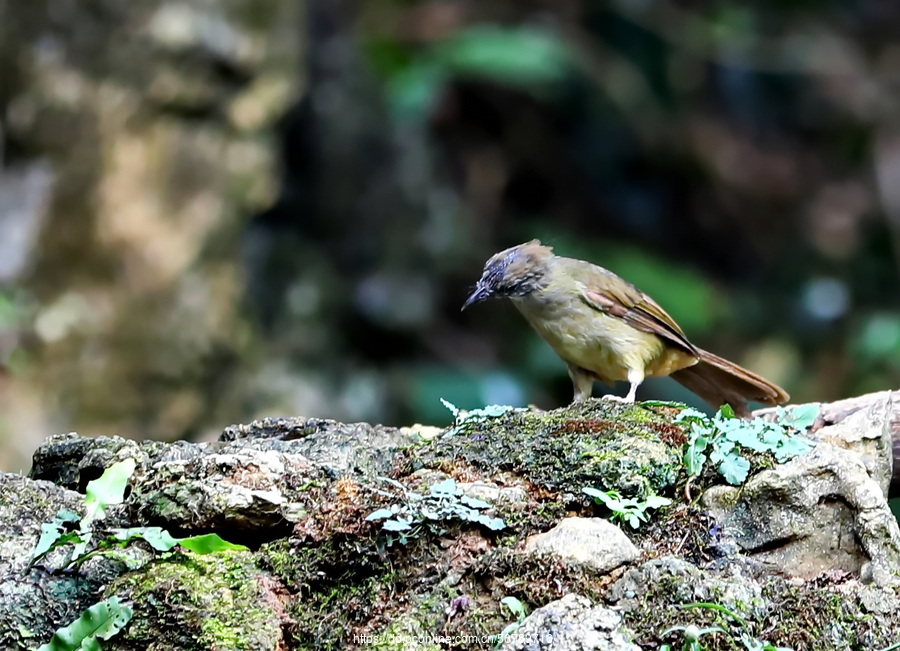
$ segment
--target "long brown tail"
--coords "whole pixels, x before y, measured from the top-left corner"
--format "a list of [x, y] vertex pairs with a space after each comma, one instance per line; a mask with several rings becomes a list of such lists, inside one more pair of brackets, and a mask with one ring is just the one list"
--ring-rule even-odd
[[715, 408], [728, 403], [739, 417], [750, 417], [749, 401], [754, 401], [773, 406], [789, 401], [789, 395], [780, 387], [727, 360], [706, 351], [698, 349], [700, 360], [697, 364], [672, 373], [671, 377], [706, 401], [711, 406]]

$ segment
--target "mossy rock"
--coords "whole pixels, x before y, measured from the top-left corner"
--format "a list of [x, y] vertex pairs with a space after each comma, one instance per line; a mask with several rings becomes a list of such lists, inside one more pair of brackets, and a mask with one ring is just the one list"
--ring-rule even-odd
[[661, 492], [675, 484], [682, 468], [681, 451], [684, 435], [680, 427], [671, 424], [661, 415], [635, 404], [623, 404], [606, 400], [589, 400], [569, 407], [546, 412], [511, 412], [503, 416], [466, 424], [455, 434], [437, 440], [429, 447], [409, 451], [411, 468], [426, 467], [450, 471], [456, 464], [465, 463], [487, 476], [503, 471], [511, 472], [539, 487], [557, 493], [579, 494], [586, 485], [606, 490], [615, 489], [629, 495], [644, 496]]
[[124, 631], [111, 642], [111, 648], [119, 650], [152, 651], [207, 651], [211, 649], [227, 649], [236, 651], [283, 648], [282, 624], [287, 622], [277, 583], [257, 568], [250, 552], [222, 552], [201, 556], [186, 551], [152, 562], [139, 570], [123, 575], [111, 583], [104, 594], [135, 602], [134, 616]]

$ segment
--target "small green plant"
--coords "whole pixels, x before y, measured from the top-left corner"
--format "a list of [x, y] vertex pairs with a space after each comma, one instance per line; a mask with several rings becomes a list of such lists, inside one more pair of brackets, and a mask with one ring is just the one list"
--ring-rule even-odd
[[[704, 636], [715, 633], [727, 633], [724, 629], [717, 627], [700, 628], [694, 625], [686, 626], [675, 626], [663, 631], [662, 636], [664, 637], [674, 632], [682, 632], [684, 640], [682, 646], [680, 647], [681, 651], [703, 651], [703, 647], [700, 640]], [[660, 646], [660, 651], [672, 651], [671, 645], [666, 644]]]
[[[761, 640], [751, 635], [746, 631], [747, 625], [745, 621], [731, 610], [719, 604], [702, 602], [679, 605], [678, 607], [685, 610], [703, 608], [721, 613], [733, 621], [733, 625], [739, 627], [739, 637], [735, 638], [741, 643], [746, 651], [793, 651], [787, 647], [778, 647], [766, 640]], [[725, 629], [717, 626], [706, 628], [700, 628], [694, 625], [671, 627], [662, 632], [661, 636], [664, 637], [674, 632], [682, 632], [684, 640], [679, 651], [705, 651], [700, 641], [703, 636], [715, 633], [722, 633], [730, 636], [734, 642], [735, 636]], [[660, 651], [672, 651], [671, 645], [665, 644], [659, 647]]]
[[649, 518], [648, 510], [660, 508], [671, 504], [672, 500], [658, 495], [652, 495], [642, 501], [635, 498], [624, 498], [618, 490], [601, 491], [591, 487], [585, 487], [581, 490], [598, 503], [603, 505], [611, 511], [610, 519], [626, 522], [633, 528], [638, 528], [641, 522], [647, 522]]
[[759, 419], [738, 419], [730, 406], [724, 405], [715, 416], [710, 417], [692, 408], [685, 408], [676, 417], [675, 422], [689, 424], [688, 441], [685, 446], [684, 460], [689, 476], [693, 478], [700, 475], [707, 461], [714, 465], [729, 484], [738, 485], [745, 481], [750, 469], [750, 463], [741, 453], [747, 451], [772, 453], [779, 463], [807, 452], [814, 444], [808, 439], [799, 435], [811, 426], [818, 414], [818, 405], [810, 405], [797, 407], [789, 411], [779, 407], [775, 423]]
[[43, 525], [41, 535], [32, 553], [31, 564], [37, 563], [51, 552], [67, 545], [73, 546], [66, 566], [79, 565], [95, 555], [113, 553], [136, 539], [142, 539], [157, 551], [167, 552], [177, 545], [197, 553], [204, 554], [228, 549], [247, 550], [244, 546], [229, 543], [215, 534], [206, 534], [184, 538], [176, 538], [160, 527], [108, 528], [97, 528], [96, 524], [105, 518], [108, 508], [123, 501], [128, 482], [137, 466], [132, 458], [112, 464], [99, 478], [87, 484], [84, 505], [84, 514], [80, 517], [71, 511], [61, 510], [52, 521]]
[[496, 637], [495, 648], [498, 648], [506, 639], [510, 635], [520, 628], [524, 622], [527, 616], [526, 606], [516, 597], [508, 596], [501, 599], [500, 603], [506, 606], [516, 618], [516, 621], [506, 626], [500, 634]]
[[739, 640], [744, 646], [747, 651], [792, 651], [791, 647], [779, 647], [766, 640], [760, 640], [746, 633], [741, 633]]
[[449, 478], [433, 485], [425, 495], [409, 490], [399, 482], [386, 478], [381, 478], [402, 491], [404, 497], [402, 502], [387, 508], [378, 509], [366, 517], [366, 521], [384, 520], [382, 527], [383, 531], [388, 532], [388, 547], [395, 542], [406, 544], [408, 540], [421, 534], [423, 528], [429, 528], [441, 534], [445, 531], [439, 527], [441, 522], [457, 520], [476, 523], [494, 531], [506, 528], [504, 520], [486, 515], [483, 511], [493, 507], [488, 502], [459, 493], [455, 480]]
[[120, 603], [118, 597], [113, 596], [86, 609], [79, 618], [67, 626], [56, 631], [50, 641], [39, 648], [38, 651], [102, 651], [100, 640], [108, 640], [121, 631], [130, 620], [133, 614], [133, 608]]
[[508, 413], [528, 411], [527, 409], [504, 405], [490, 405], [480, 409], [466, 411], [458, 408], [447, 400], [441, 398], [442, 404], [454, 415], [454, 427], [447, 432], [444, 436], [446, 438], [452, 437], [464, 430], [466, 426], [470, 424], [483, 422], [489, 419], [499, 417]]

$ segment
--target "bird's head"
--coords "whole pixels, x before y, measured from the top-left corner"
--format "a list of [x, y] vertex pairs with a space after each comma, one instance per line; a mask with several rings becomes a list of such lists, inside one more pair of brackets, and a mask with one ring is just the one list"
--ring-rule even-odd
[[463, 305], [463, 310], [471, 305], [493, 297], [506, 297], [513, 298], [525, 296], [543, 287], [546, 273], [553, 256], [551, 247], [542, 245], [540, 241], [535, 240], [501, 251], [490, 258], [485, 264], [483, 273], [474, 290]]

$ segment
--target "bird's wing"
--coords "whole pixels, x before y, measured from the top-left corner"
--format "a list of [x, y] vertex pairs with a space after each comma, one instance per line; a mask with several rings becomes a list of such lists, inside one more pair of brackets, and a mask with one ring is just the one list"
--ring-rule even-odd
[[668, 313], [652, 299], [631, 284], [605, 269], [586, 263], [590, 268], [579, 274], [579, 278], [586, 282], [581, 298], [591, 307], [602, 312], [621, 319], [635, 329], [658, 335], [669, 343], [683, 349], [692, 354], [698, 354], [696, 348], [688, 340], [681, 329]]

